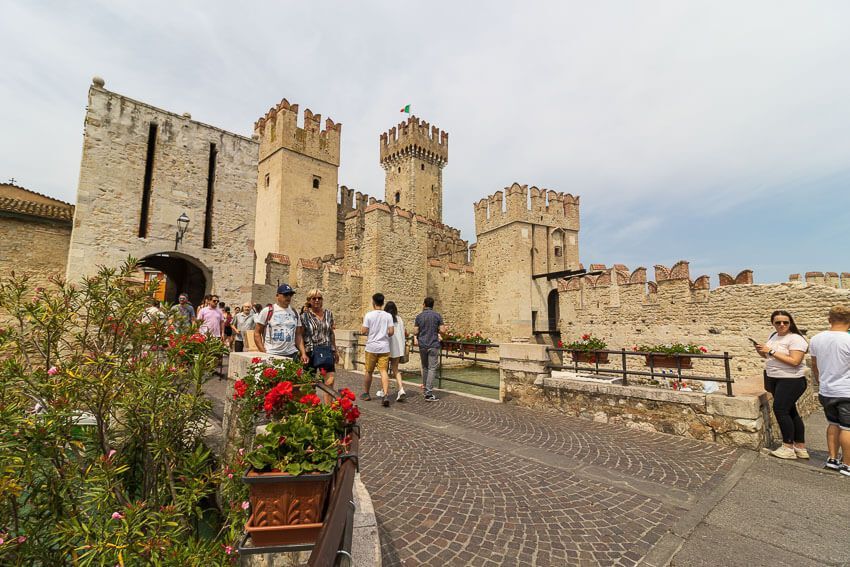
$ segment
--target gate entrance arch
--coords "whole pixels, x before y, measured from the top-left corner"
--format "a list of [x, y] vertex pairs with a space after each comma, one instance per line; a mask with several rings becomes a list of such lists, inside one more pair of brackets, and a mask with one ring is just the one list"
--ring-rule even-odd
[[548, 331], [551, 333], [555, 333], [559, 331], [558, 325], [560, 318], [559, 314], [558, 289], [552, 289], [549, 293], [547, 298], [548, 324]]
[[164, 252], [144, 257], [140, 262], [140, 266], [150, 268], [163, 272], [166, 276], [165, 301], [176, 304], [180, 293], [187, 293], [190, 303], [196, 307], [200, 305], [204, 296], [210, 288], [211, 282], [211, 271], [198, 260], [192, 257], [173, 252]]

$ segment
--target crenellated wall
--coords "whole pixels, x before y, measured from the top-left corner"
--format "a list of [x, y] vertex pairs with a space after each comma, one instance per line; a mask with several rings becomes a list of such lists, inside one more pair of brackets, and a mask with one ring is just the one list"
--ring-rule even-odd
[[850, 289], [850, 272], [842, 272], [840, 275], [836, 272], [821, 272], [811, 271], [805, 273], [805, 279], [801, 278], [800, 274], [793, 274], [789, 275], [789, 281], [794, 282], [800, 282], [804, 281], [811, 284], [820, 284], [835, 288]]
[[[640, 267], [632, 271], [621, 265], [610, 268], [602, 266], [603, 274], [569, 278], [559, 283], [561, 329], [564, 342], [574, 340], [586, 332], [605, 339], [610, 348], [630, 348], [634, 345], [682, 342], [693, 342], [705, 346], [713, 353], [729, 352], [734, 358], [732, 376], [744, 382], [735, 388], [759, 389], [764, 362], [754, 351], [747, 337], [763, 342], [773, 332], [769, 319], [772, 310], [783, 309], [791, 312], [800, 328], [806, 330], [808, 338], [828, 327], [826, 313], [835, 304], [850, 304], [850, 290], [833, 288], [819, 283], [803, 283], [753, 284], [752, 270], [742, 270], [736, 277], [720, 273], [720, 287], [712, 290], [707, 275], [691, 280], [688, 262], [680, 261], [669, 268], [663, 265], [655, 265], [655, 281], [647, 281], [646, 268]], [[591, 265], [592, 269], [600, 270], [600, 265]]]

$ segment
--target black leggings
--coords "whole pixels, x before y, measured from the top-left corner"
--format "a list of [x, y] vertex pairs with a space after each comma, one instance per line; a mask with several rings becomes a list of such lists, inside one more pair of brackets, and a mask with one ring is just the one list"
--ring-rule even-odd
[[784, 443], [789, 444], [797, 443], [801, 444], [805, 442], [805, 428], [803, 420], [797, 410], [796, 403], [807, 388], [807, 382], [805, 377], [793, 378], [775, 378], [767, 377], [767, 381], [772, 382], [774, 399], [773, 410], [781, 431]]

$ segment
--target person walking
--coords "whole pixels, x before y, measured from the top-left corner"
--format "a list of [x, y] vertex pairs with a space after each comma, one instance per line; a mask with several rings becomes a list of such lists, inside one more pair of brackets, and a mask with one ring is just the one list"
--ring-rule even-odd
[[[835, 306], [829, 311], [828, 318], [830, 329], [814, 336], [810, 343], [813, 378], [819, 381], [819, 399], [824, 410], [828, 424], [827, 433], [828, 458], [824, 468], [838, 471], [842, 475], [850, 477], [850, 333], [850, 308], [843, 306]], [[842, 457], [838, 456], [841, 449]]]
[[243, 352], [246, 345], [251, 344], [248, 335], [251, 334], [255, 326], [255, 315], [251, 303], [247, 302], [242, 306], [242, 310], [235, 315], [233, 326], [234, 326], [235, 336], [234, 346], [235, 352]]
[[393, 320], [394, 328], [394, 332], [390, 339], [390, 344], [389, 375], [395, 378], [398, 388], [397, 397], [396, 401], [401, 402], [405, 401], [406, 396], [399, 367], [402, 359], [405, 353], [406, 334], [403, 320], [398, 314], [398, 310], [396, 304], [393, 301], [387, 302], [384, 310], [390, 314]]
[[223, 335], [225, 344], [228, 348], [228, 350], [232, 350], [233, 337], [234, 333], [232, 328], [233, 318], [230, 307], [227, 306], [223, 307], [224, 318]]
[[304, 331], [304, 347], [309, 361], [308, 365], [324, 376], [324, 384], [332, 388], [334, 383], [335, 371], [335, 364], [339, 361], [334, 332], [335, 328], [333, 314], [329, 309], [324, 308], [323, 295], [320, 289], [311, 289], [307, 295], [308, 308], [302, 313], [301, 318]]
[[433, 392], [433, 383], [440, 361], [440, 335], [446, 333], [447, 329], [440, 314], [433, 310], [434, 304], [434, 298], [426, 297], [423, 303], [423, 311], [417, 315], [414, 322], [413, 333], [419, 347], [422, 377], [426, 401], [437, 401], [438, 399]]
[[805, 374], [804, 356], [809, 346], [796, 325], [790, 313], [783, 310], [776, 310], [771, 315], [771, 322], [774, 327], [774, 331], [765, 343], [756, 345], [756, 349], [760, 356], [766, 359], [764, 375], [765, 389], [773, 395], [773, 410], [783, 438], [783, 445], [771, 452], [772, 456], [785, 459], [809, 459], [809, 454], [805, 446], [805, 429], [803, 420], [798, 411], [796, 404], [808, 386]]
[[303, 343], [303, 328], [301, 320], [298, 314], [290, 305], [295, 291], [287, 284], [283, 284], [278, 287], [276, 295], [276, 303], [262, 309], [255, 321], [254, 337], [258, 351], [302, 361], [303, 365], [308, 362]]
[[387, 393], [389, 385], [388, 372], [388, 367], [390, 352], [390, 338], [394, 333], [394, 325], [391, 315], [383, 310], [384, 300], [384, 295], [376, 292], [372, 297], [373, 309], [365, 314], [360, 333], [368, 336], [365, 348], [365, 359], [364, 392], [361, 396], [362, 400], [367, 401], [371, 400], [370, 391], [373, 373], [376, 367], [380, 371], [382, 388], [376, 395], [383, 398], [382, 405], [387, 408], [390, 403]]
[[175, 326], [182, 330], [191, 327], [196, 317], [195, 310], [188, 300], [188, 295], [185, 293], [181, 293], [178, 298], [178, 303], [172, 306], [170, 310]]
[[221, 311], [219, 311], [217, 304], [211, 295], [204, 296], [204, 306], [198, 312], [197, 319], [200, 323], [199, 332], [221, 339], [223, 332], [224, 320]]

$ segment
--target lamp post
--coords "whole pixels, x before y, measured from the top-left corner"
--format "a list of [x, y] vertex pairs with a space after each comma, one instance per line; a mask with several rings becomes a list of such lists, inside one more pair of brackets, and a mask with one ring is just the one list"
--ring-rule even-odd
[[175, 250], [177, 250], [179, 245], [182, 241], [190, 220], [184, 211], [177, 219], [177, 231], [175, 237]]

